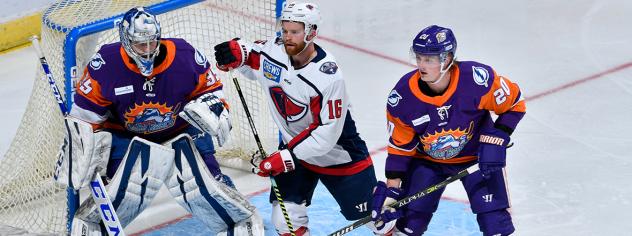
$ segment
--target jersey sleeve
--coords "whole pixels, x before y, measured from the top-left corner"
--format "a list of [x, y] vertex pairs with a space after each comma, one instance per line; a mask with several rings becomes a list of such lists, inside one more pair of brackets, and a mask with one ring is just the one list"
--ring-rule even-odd
[[481, 97], [480, 103], [478, 108], [481, 109], [492, 111], [499, 116], [496, 121], [496, 125], [501, 125], [514, 130], [520, 120], [524, 115], [526, 111], [526, 107], [522, 92], [518, 85], [512, 82], [504, 76], [496, 76], [495, 72], [494, 80], [489, 91]]
[[386, 173], [393, 172], [401, 172], [406, 171], [408, 164], [412, 157], [416, 155], [417, 153], [416, 149], [420, 142], [414, 129], [399, 118], [391, 114], [391, 112], [387, 110], [387, 123], [389, 135], [389, 142], [387, 150], [388, 154], [385, 169]]
[[338, 79], [330, 84], [321, 92], [316, 89], [317, 95], [310, 99], [310, 112], [313, 118], [312, 123], [304, 130], [289, 141], [287, 147], [298, 159], [305, 160], [324, 155], [331, 150], [337, 142], [343, 130], [346, 116], [349, 105], [349, 100], [346, 93], [345, 83], [342, 79]]
[[206, 68], [205, 72], [198, 75], [196, 79], [196, 83], [197, 85], [193, 91], [189, 96], [189, 99], [194, 99], [202, 95], [207, 93], [211, 93], [215, 94], [218, 98], [223, 99], [224, 97], [222, 89], [223, 89], [223, 85], [220, 78], [217, 74], [209, 64]]
[[267, 40], [259, 40], [247, 45], [247, 48], [251, 49], [248, 56], [247, 60], [242, 67], [237, 68], [238, 71], [247, 78], [251, 80], [257, 80], [257, 72], [260, 68], [261, 60], [261, 55], [269, 46]]
[[107, 118], [109, 107], [112, 103], [103, 95], [100, 83], [95, 79], [91, 75], [88, 67], [85, 68], [82, 78], [76, 85], [76, 92], [74, 96], [74, 102], [70, 114], [72, 116], [93, 124], [102, 124]]

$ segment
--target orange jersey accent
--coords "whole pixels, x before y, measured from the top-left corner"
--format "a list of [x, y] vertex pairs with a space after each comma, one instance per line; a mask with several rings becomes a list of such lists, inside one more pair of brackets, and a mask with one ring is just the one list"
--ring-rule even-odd
[[[175, 58], [176, 52], [176, 47], [173, 41], [165, 40], [161, 40], [160, 43], [165, 46], [166, 50], [166, 57], [164, 61], [159, 65], [153, 69], [152, 73], [146, 77], [151, 78], [158, 74], [163, 72], [170, 67], [173, 62]], [[130, 70], [140, 74], [141, 73], [139, 69], [136, 64], [129, 60], [129, 56], [123, 47], [121, 46], [119, 50], [124, 63], [126, 67]]]
[[526, 107], [524, 99], [521, 97], [521, 93], [520, 89], [517, 84], [514, 83], [502, 76], [494, 76], [495, 78], [491, 87], [488, 93], [483, 96], [479, 104], [479, 109], [483, 109], [492, 111], [497, 114], [501, 114], [508, 111], [526, 112]]
[[82, 78], [77, 82], [75, 87], [77, 94], [84, 97], [92, 102], [97, 105], [104, 107], [109, 106], [112, 102], [105, 98], [102, 94], [101, 90], [101, 86], [99, 82], [91, 77], [87, 69], [85, 69]]

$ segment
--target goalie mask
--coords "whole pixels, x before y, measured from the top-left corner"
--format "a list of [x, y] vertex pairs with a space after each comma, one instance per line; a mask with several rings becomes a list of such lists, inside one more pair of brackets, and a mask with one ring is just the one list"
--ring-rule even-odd
[[120, 40], [127, 54], [134, 60], [142, 75], [147, 76], [151, 75], [154, 65], [154, 59], [159, 53], [159, 42], [161, 34], [161, 27], [155, 16], [148, 12], [142, 7], [136, 7], [125, 13], [122, 20], [118, 25], [120, 37]]

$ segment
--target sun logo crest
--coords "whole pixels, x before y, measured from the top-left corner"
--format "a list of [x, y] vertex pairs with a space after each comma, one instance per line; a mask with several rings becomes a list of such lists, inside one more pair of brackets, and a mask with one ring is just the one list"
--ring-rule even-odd
[[164, 104], [150, 102], [141, 104], [136, 104], [125, 113], [125, 119], [126, 117], [125, 125], [127, 129], [136, 133], [148, 134], [164, 130], [171, 127], [175, 124], [177, 105], [175, 110], [173, 107], [167, 107], [165, 102]]
[[423, 135], [421, 139], [424, 151], [434, 159], [443, 160], [447, 160], [455, 157], [464, 147], [473, 136], [472, 132], [474, 123], [471, 121], [469, 128], [463, 130], [459, 128], [447, 130], [443, 129], [439, 132]]

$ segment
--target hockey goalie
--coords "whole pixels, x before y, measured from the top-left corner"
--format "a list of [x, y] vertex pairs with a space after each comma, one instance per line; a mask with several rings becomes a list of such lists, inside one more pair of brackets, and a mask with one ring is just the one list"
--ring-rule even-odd
[[[102, 46], [89, 62], [76, 86], [76, 92], [70, 114], [65, 121], [66, 136], [61, 147], [55, 177], [57, 181], [75, 189], [86, 188], [96, 172], [107, 180], [106, 189], [122, 226], [126, 226], [148, 207], [162, 185], [166, 185], [170, 193], [179, 204], [207, 226], [216, 235], [263, 235], [263, 225], [253, 206], [236, 190], [229, 177], [222, 174], [214, 155], [213, 137], [221, 147], [227, 140], [231, 129], [228, 106], [223, 97], [221, 80], [215, 74], [205, 56], [184, 40], [177, 38], [161, 38], [161, 27], [155, 16], [140, 6], [127, 11], [118, 25], [121, 41]], [[73, 220], [71, 235], [101, 235], [100, 219], [94, 201], [90, 198], [82, 203]]]

